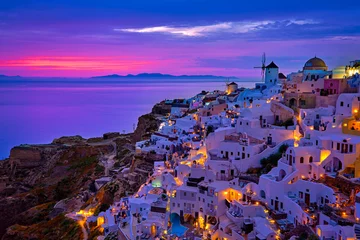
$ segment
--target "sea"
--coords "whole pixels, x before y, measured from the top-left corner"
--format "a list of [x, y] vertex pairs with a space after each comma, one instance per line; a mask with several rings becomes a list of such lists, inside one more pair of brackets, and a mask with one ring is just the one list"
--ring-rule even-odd
[[[154, 104], [166, 99], [183, 98], [190, 98], [203, 90], [212, 91], [216, 89], [225, 90], [226, 81], [222, 79], [100, 79], [40, 78], [22, 78], [18, 79], [0, 79], [0, 160], [8, 157], [12, 147], [22, 144], [37, 144], [50, 143], [53, 139], [63, 136], [80, 135], [86, 138], [100, 136], [107, 132], [120, 132], [125, 133], [132, 132], [136, 126], [138, 117], [151, 111]], [[256, 81], [241, 80], [237, 82], [240, 87], [254, 87]]]

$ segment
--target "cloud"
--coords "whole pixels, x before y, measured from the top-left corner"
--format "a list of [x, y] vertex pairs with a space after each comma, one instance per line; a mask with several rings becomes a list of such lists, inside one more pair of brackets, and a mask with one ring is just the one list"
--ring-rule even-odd
[[231, 33], [240, 34], [252, 32], [257, 31], [263, 29], [271, 29], [285, 27], [292, 25], [299, 25], [316, 24], [319, 22], [309, 19], [303, 20], [289, 20], [275, 21], [271, 20], [257, 21], [228, 22], [218, 23], [209, 25], [197, 26], [182, 26], [178, 27], [170, 26], [162, 26], [139, 28], [115, 28], [114, 31], [122, 32], [139, 33], [164, 33], [183, 36], [192, 37], [198, 37], [205, 36], [212, 33], [224, 32]]
[[316, 24], [320, 23], [311, 19], [300, 20], [296, 20], [292, 19], [294, 20], [289, 20], [287, 24], [287, 26], [292, 25], [290, 24], [299, 25], [304, 25], [312, 24]]
[[334, 36], [332, 37], [327, 38], [324, 40], [337, 41], [356, 41], [360, 40], [360, 36]]
[[167, 33], [181, 35], [194, 37], [197, 36], [202, 36], [207, 33], [222, 31], [227, 29], [231, 29], [231, 23], [220, 23], [218, 24], [208, 25], [204, 26], [186, 27], [176, 27], [162, 26], [154, 27], [140, 28], [118, 29], [113, 29], [116, 31], [128, 32], [141, 33]]

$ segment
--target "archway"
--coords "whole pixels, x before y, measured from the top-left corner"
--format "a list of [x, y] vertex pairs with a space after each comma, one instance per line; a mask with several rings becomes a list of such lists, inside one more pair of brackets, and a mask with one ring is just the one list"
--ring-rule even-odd
[[285, 170], [281, 169], [279, 172], [279, 181], [281, 181], [286, 175], [286, 174]]
[[324, 166], [325, 171], [329, 173], [331, 173], [339, 171], [342, 169], [342, 165], [343, 165], [340, 159], [339, 159], [335, 157], [333, 159]]
[[261, 190], [260, 193], [260, 197], [264, 199], [266, 199], [266, 194], [264, 190]]
[[297, 100], [295, 98], [291, 98], [289, 102], [289, 107], [297, 107]]
[[341, 170], [342, 168], [342, 164], [341, 160], [335, 157], [334, 156], [333, 163], [333, 171], [336, 172]]

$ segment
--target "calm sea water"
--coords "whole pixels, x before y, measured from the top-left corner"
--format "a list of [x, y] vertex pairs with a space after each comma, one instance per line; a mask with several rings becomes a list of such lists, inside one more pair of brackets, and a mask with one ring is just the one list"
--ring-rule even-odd
[[[217, 80], [212, 81], [200, 80], [179, 80], [173, 79], [169, 80], [143, 79], [126, 80], [90, 79], [26, 79], [17, 80], [0, 80], [0, 159], [7, 158], [12, 147], [21, 144], [49, 143], [55, 138], [70, 135], [80, 135], [86, 138], [90, 137], [99, 136], [106, 132], [115, 131], [124, 132], [132, 132], [139, 116], [149, 112], [154, 104], [165, 99], [192, 97], [203, 90], [225, 89], [225, 81]], [[242, 82], [238, 85], [245, 87], [253, 87], [255, 82]]]

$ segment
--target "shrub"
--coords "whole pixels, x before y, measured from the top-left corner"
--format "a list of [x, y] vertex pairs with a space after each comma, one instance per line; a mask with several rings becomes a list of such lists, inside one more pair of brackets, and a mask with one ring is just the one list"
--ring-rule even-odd
[[206, 135], [207, 137], [210, 133], [214, 132], [215, 129], [214, 128], [212, 125], [208, 125], [210, 126], [207, 126]]
[[68, 177], [63, 179], [59, 182], [58, 182], [55, 188], [55, 198], [56, 200], [60, 200], [68, 197], [69, 196], [71, 192], [69, 186], [71, 182], [69, 178]]
[[110, 205], [105, 203], [101, 203], [103, 204], [98, 205], [95, 210], [94, 213], [95, 217], [96, 215], [97, 217], [100, 212], [104, 212], [111, 207], [110, 206]]

